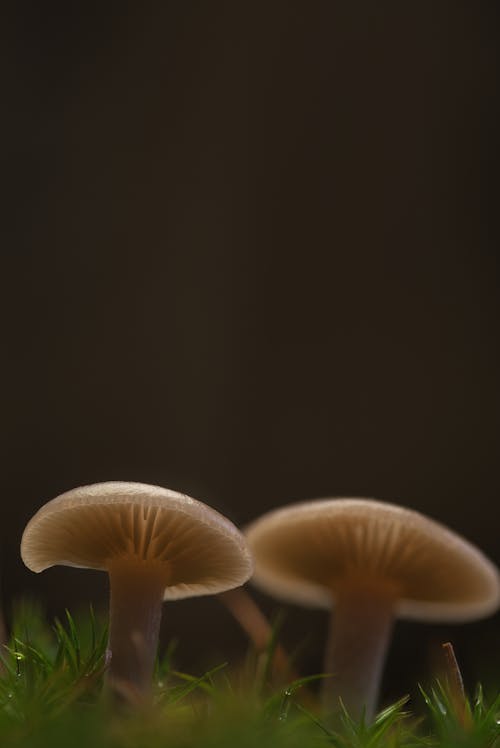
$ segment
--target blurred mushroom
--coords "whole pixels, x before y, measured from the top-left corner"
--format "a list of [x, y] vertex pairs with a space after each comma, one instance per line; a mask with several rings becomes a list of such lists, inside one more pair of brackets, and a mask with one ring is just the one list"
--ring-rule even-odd
[[329, 608], [334, 607], [323, 669], [334, 676], [324, 680], [324, 703], [329, 710], [338, 709], [340, 697], [350, 713], [358, 718], [364, 709], [369, 720], [376, 707], [382, 670], [395, 617], [438, 622], [465, 622], [491, 615], [500, 605], [500, 589], [497, 569], [478, 549], [442, 525], [412, 510], [374, 500], [353, 498], [316, 500], [284, 507], [270, 512], [253, 522], [245, 532], [255, 563], [254, 584], [279, 599], [299, 604]]
[[272, 645], [271, 660], [271, 665], [275, 675], [284, 678], [296, 679], [297, 675], [291, 666], [289, 658], [282, 645], [278, 642], [273, 642], [274, 633], [273, 628], [259, 607], [243, 586], [221, 593], [218, 597], [253, 643], [257, 655], [264, 655], [267, 649]]
[[149, 690], [157, 650], [162, 601], [221, 592], [243, 584], [251, 574], [251, 558], [243, 536], [228, 519], [199, 501], [164, 488], [137, 483], [107, 482], [76, 488], [43, 505], [26, 526], [21, 543], [21, 555], [26, 566], [37, 573], [56, 564], [105, 570], [110, 574], [110, 622], [109, 647], [111, 654], [109, 677], [118, 690], [135, 690], [141, 694]]

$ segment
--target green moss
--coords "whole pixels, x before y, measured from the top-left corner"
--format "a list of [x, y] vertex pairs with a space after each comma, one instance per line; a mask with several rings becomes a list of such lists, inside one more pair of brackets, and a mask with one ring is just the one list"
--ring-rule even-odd
[[155, 705], [115, 708], [103, 689], [106, 637], [105, 628], [96, 622], [92, 612], [75, 622], [68, 612], [65, 621], [48, 626], [39, 610], [24, 605], [16, 612], [11, 640], [4, 651], [0, 676], [0, 746], [35, 748], [241, 748], [414, 748], [421, 746], [448, 748], [500, 748], [500, 694], [495, 700], [487, 700], [479, 687], [473, 700], [457, 705], [446, 686], [438, 683], [422, 693], [420, 702], [412, 704], [405, 698], [381, 712], [372, 725], [352, 721], [344, 712], [333, 722], [322, 715], [314, 696], [315, 678], [307, 678], [278, 688], [269, 682], [268, 660], [250, 657], [244, 670], [235, 671], [226, 665], [220, 665], [205, 673], [191, 675], [175, 671], [173, 652], [169, 650], [155, 673]]

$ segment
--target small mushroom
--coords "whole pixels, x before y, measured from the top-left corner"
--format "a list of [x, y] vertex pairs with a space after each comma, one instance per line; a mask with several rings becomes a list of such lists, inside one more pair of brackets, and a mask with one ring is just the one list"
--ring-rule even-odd
[[[253, 643], [257, 655], [263, 655], [273, 642], [273, 628], [268, 620], [244, 587], [239, 587], [220, 594], [218, 597], [222, 603], [232, 615]], [[271, 665], [275, 675], [284, 676], [293, 680], [297, 678], [296, 673], [292, 670], [289, 657], [279, 642], [274, 642]]]
[[324, 681], [324, 702], [326, 709], [337, 710], [340, 698], [352, 716], [359, 717], [364, 710], [368, 720], [373, 716], [377, 702], [380, 680], [393, 623], [396, 617], [435, 622], [464, 622], [485, 617], [498, 609], [500, 602], [500, 588], [497, 568], [475, 547], [449, 529], [415, 511], [375, 500], [353, 498], [316, 500], [284, 507], [265, 514], [246, 529], [246, 536], [255, 561], [254, 584], [277, 598], [302, 605], [334, 608], [324, 662], [324, 671], [334, 676]]
[[109, 648], [111, 655], [109, 678], [117, 689], [147, 693], [150, 687], [158, 643], [162, 601], [221, 592], [242, 585], [252, 573], [252, 561], [243, 536], [229, 520], [208, 506], [185, 495], [160, 487], [128, 482], [107, 482], [76, 488], [48, 502], [35, 514], [26, 527], [21, 542], [21, 556], [27, 567], [38, 573], [56, 564], [108, 571], [110, 583], [110, 619]]

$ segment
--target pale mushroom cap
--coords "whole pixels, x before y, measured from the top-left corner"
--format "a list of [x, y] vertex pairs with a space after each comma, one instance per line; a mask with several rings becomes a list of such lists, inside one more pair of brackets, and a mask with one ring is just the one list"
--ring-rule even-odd
[[334, 604], [336, 586], [348, 579], [358, 579], [389, 582], [398, 590], [395, 611], [401, 617], [432, 621], [465, 621], [483, 617], [495, 612], [500, 604], [500, 588], [498, 570], [480, 550], [444, 526], [413, 510], [370, 499], [347, 498], [343, 499], [324, 499], [295, 504], [269, 512], [248, 526], [245, 532], [250, 549], [254, 553], [255, 571], [253, 580], [257, 586], [279, 599], [300, 604], [328, 608]]
[[37, 573], [54, 565], [63, 565], [104, 570], [117, 561], [135, 559], [139, 563], [152, 564], [165, 570], [165, 599], [176, 599], [221, 592], [243, 584], [252, 573], [252, 561], [244, 537], [228, 519], [203, 503], [187, 496], [161, 487], [129, 482], [107, 482], [80, 487], [63, 494], [44, 505], [31, 519], [25, 529], [21, 543], [21, 555], [26, 566]]

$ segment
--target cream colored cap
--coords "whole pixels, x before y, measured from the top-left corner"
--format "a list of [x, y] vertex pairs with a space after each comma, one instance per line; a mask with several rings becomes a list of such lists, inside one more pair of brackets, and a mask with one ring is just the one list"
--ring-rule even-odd
[[63, 494], [44, 505], [31, 519], [25, 529], [21, 543], [21, 556], [27, 567], [38, 573], [54, 564], [106, 570], [109, 564], [118, 560], [137, 559], [138, 563], [149, 562], [164, 566], [166, 583], [164, 599], [176, 599], [221, 592], [243, 584], [252, 573], [252, 561], [244, 537], [228, 519], [201, 502], [182, 494], [161, 487], [129, 482], [105, 482], [77, 488]]
[[265, 514], [246, 528], [246, 537], [255, 562], [254, 582], [257, 586], [280, 599], [304, 605], [331, 607], [334, 601], [336, 587], [350, 578], [393, 582], [399, 593], [395, 613], [401, 617], [432, 621], [465, 621], [484, 617], [496, 611], [500, 604], [500, 588], [498, 570], [481, 551], [447, 528], [415, 511], [370, 499], [345, 498], [316, 500], [283, 507]]

